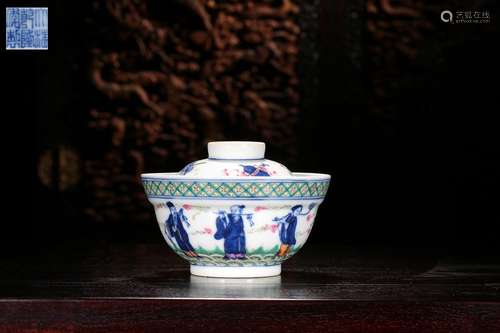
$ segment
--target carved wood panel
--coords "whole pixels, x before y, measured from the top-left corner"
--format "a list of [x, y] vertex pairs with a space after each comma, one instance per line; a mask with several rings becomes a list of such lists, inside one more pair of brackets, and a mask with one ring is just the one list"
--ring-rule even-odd
[[[85, 192], [88, 196], [86, 212], [93, 220], [119, 221], [125, 218], [137, 221], [149, 219], [150, 213], [137, 177], [144, 171], [176, 171], [189, 161], [205, 157], [205, 144], [210, 140], [245, 139], [266, 141], [275, 158], [284, 157], [292, 161], [297, 155], [297, 131], [301, 106], [302, 85], [298, 73], [300, 67], [307, 77], [308, 65], [299, 67], [299, 57], [303, 55], [308, 63], [314, 62], [314, 28], [317, 17], [317, 1], [312, 2], [289, 0], [216, 1], [210, 0], [145, 1], [120, 0], [94, 3], [89, 29], [99, 36], [92, 43], [89, 74], [93, 87], [89, 101], [86, 134], [88, 138], [84, 152]], [[301, 35], [301, 26], [305, 27], [306, 34]], [[310, 39], [304, 43], [303, 36]]]

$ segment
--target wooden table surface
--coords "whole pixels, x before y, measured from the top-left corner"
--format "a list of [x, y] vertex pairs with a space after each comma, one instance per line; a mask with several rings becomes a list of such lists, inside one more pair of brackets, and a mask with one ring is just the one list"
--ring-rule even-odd
[[162, 244], [87, 244], [62, 245], [49, 251], [41, 250], [3, 258], [0, 279], [0, 331], [120, 331], [168, 331], [197, 332], [234, 331], [263, 332], [274, 330], [356, 332], [500, 332], [500, 265], [495, 258], [453, 257], [400, 249], [318, 245], [309, 244], [297, 255], [284, 264], [282, 276], [256, 279], [216, 279], [191, 276], [186, 263]]

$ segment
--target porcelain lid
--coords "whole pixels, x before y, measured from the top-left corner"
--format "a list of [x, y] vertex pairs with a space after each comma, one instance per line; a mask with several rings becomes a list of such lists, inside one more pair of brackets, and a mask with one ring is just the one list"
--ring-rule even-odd
[[277, 162], [265, 159], [265, 143], [261, 142], [241, 141], [220, 141], [208, 143], [208, 158], [190, 163], [183, 168], [179, 173], [182, 175], [187, 175], [195, 177], [250, 177], [254, 176], [259, 177], [289, 177], [293, 175], [285, 166]]

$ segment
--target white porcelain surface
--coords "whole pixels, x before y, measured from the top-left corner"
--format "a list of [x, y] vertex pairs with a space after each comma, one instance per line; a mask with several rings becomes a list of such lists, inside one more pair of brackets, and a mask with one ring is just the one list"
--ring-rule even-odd
[[229, 278], [246, 278], [265, 277], [276, 276], [281, 274], [281, 263], [280, 265], [266, 266], [258, 266], [236, 267], [217, 267], [211, 266], [191, 265], [190, 271], [192, 275], [208, 277]]
[[217, 142], [212, 142], [208, 143], [208, 157], [211, 159], [263, 159], [265, 154], [265, 143], [261, 142], [239, 141], [221, 141]]

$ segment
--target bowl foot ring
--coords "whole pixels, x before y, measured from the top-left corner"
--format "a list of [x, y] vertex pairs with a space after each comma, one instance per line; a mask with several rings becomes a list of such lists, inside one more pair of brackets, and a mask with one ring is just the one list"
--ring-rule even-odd
[[191, 265], [191, 274], [198, 276], [208, 277], [227, 278], [248, 278], [267, 277], [280, 275], [281, 271], [281, 265], [265, 266], [255, 266], [251, 267], [247, 266], [243, 267], [233, 267], [215, 266], [211, 266]]

